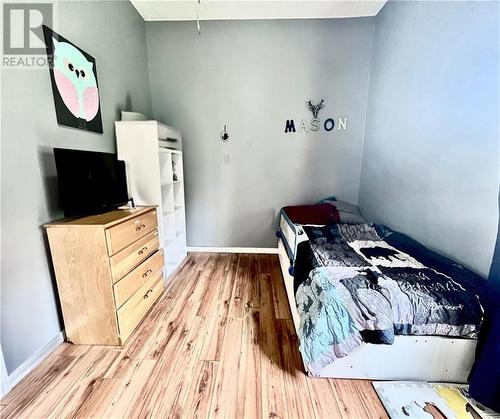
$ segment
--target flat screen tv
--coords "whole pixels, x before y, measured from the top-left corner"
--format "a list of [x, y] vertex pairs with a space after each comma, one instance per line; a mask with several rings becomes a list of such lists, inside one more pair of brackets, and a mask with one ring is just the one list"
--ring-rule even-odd
[[54, 152], [60, 196], [60, 201], [66, 217], [70, 217], [104, 213], [127, 203], [128, 199], [125, 165], [123, 161], [118, 160], [115, 154], [55, 148]]

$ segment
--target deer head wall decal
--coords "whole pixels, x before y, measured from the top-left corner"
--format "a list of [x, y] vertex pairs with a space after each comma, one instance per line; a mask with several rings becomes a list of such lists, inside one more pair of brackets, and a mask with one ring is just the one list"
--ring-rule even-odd
[[308, 101], [308, 108], [312, 113], [314, 118], [317, 118], [319, 112], [324, 106], [324, 99], [321, 99], [321, 101], [319, 104], [315, 105], [312, 104], [311, 100]]

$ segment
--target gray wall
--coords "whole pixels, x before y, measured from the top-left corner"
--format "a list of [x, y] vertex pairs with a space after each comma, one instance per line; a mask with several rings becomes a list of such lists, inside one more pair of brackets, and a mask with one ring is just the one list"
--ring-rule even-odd
[[[275, 246], [274, 230], [277, 211], [286, 204], [308, 203], [333, 193], [350, 202], [357, 202], [366, 111], [373, 30], [373, 18], [331, 20], [202, 22], [202, 33], [198, 36], [194, 22], [181, 23], [165, 22], [146, 23], [152, 99], [155, 118], [178, 127], [183, 132], [186, 187], [187, 229], [188, 244], [192, 246]], [[316, 101], [325, 97], [328, 106], [319, 114], [323, 119], [328, 116], [349, 118], [348, 131], [284, 134], [285, 119], [312, 118], [304, 103], [309, 99]], [[220, 141], [219, 134], [226, 123], [232, 138], [225, 144]], [[229, 155], [229, 164], [224, 163], [224, 155]]]
[[410, 235], [428, 246], [469, 266], [484, 276], [488, 274], [496, 237], [498, 219], [499, 113], [499, 23], [498, 2], [389, 2], [377, 16], [360, 195], [360, 207], [366, 216]]
[[9, 373], [56, 336], [62, 330], [56, 298], [56, 289], [52, 278], [42, 225], [46, 222], [63, 217], [57, 206], [57, 189], [52, 151], [53, 147], [72, 148], [113, 152], [115, 148], [113, 121], [119, 117], [119, 110], [131, 106], [136, 110], [151, 114], [151, 110], [146, 53], [145, 24], [129, 1], [60, 3], [58, 32], [96, 58], [101, 98], [104, 135], [90, 133], [57, 126], [48, 70], [16, 70], [2, 71], [1, 194], [2, 249], [1, 292], [1, 344]]

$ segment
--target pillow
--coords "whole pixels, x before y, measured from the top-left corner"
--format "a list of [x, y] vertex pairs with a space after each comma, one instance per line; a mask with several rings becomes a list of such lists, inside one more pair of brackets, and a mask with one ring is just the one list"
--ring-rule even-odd
[[292, 222], [298, 224], [308, 224], [321, 225], [336, 224], [340, 223], [340, 215], [334, 205], [326, 204], [294, 206], [283, 207], [283, 210]]
[[329, 201], [337, 201], [336, 197], [334, 196], [329, 196], [331, 197], [327, 197], [317, 202], [317, 204], [329, 203], [327, 202]]
[[335, 206], [339, 213], [341, 221], [341, 223], [352, 224], [362, 224], [366, 223], [366, 221], [359, 211], [358, 207], [352, 204], [346, 203], [342, 201], [333, 201], [329, 204]]
[[299, 224], [325, 225], [342, 223], [345, 224], [363, 224], [367, 222], [361, 214], [357, 206], [346, 202], [337, 200], [333, 195], [320, 201], [314, 205], [289, 206], [282, 208], [288, 217], [294, 224]]
[[363, 224], [367, 223], [366, 219], [360, 214], [346, 213], [348, 212], [339, 211], [339, 212], [341, 223], [348, 224]]
[[346, 224], [363, 224], [367, 222], [361, 214], [358, 207], [355, 205], [347, 203], [346, 202], [337, 200], [333, 195], [324, 199], [318, 202], [318, 204], [329, 204], [335, 207], [339, 213], [340, 218], [340, 222]]

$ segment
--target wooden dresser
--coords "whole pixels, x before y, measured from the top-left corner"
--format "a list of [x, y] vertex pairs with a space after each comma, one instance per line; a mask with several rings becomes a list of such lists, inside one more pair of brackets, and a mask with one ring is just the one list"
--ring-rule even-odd
[[123, 345], [139, 323], [161, 294], [164, 288], [163, 278], [164, 264], [163, 250], [159, 244], [157, 211], [156, 207], [140, 207], [135, 209], [114, 210], [103, 214], [59, 221], [45, 225], [48, 236], [65, 326], [67, 340], [76, 344]]

